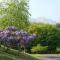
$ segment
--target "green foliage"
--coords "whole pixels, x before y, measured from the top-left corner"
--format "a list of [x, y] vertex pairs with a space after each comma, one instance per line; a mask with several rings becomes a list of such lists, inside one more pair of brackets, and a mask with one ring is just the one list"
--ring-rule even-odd
[[55, 53], [56, 51], [56, 49], [59, 45], [60, 47], [60, 30], [54, 26], [47, 24], [39, 24], [35, 23], [37, 24], [33, 24], [29, 27], [28, 31], [31, 33], [36, 33], [37, 37], [32, 43], [34, 43], [31, 45], [36, 46], [37, 44], [41, 44], [43, 46], [48, 46], [48, 52], [51, 53]]
[[39, 44], [36, 45], [38, 46], [33, 46], [31, 50], [32, 53], [42, 53], [47, 51], [48, 46], [42, 46]]
[[1, 15], [5, 15], [0, 19], [0, 27], [3, 28], [7, 28], [5, 27], [13, 25], [19, 28], [19, 29], [22, 28], [20, 29], [24, 28], [23, 29], [27, 27], [29, 24], [29, 17], [30, 15], [28, 9], [29, 11], [28, 0], [22, 0], [18, 1], [20, 0], [14, 0], [16, 1], [12, 0], [11, 1], [10, 3], [9, 0], [8, 0], [7, 4], [6, 2], [7, 6], [6, 8], [2, 8], [1, 11], [0, 15], [1, 13]]

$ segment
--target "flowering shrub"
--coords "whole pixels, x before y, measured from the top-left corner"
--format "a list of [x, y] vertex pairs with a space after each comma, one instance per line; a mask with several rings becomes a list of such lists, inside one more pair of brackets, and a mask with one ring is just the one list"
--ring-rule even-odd
[[8, 27], [8, 28], [4, 30], [0, 30], [0, 45], [3, 44], [3, 45], [8, 47], [9, 48], [17, 47], [19, 49], [21, 47], [26, 47], [24, 46], [28, 45], [28, 43], [32, 41], [36, 36], [35, 34], [30, 35], [28, 32], [21, 30], [19, 32], [15, 26], [12, 26]]

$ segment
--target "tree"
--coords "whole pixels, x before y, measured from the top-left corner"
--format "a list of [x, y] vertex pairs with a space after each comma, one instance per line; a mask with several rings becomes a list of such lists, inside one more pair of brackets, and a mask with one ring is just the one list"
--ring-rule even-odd
[[60, 30], [54, 26], [46, 24], [33, 24], [29, 27], [28, 31], [31, 33], [36, 33], [37, 37], [32, 43], [33, 43], [33, 46], [37, 46], [37, 44], [40, 44], [42, 46], [48, 46], [48, 53], [55, 53], [56, 51], [56, 49], [59, 45], [60, 47]]
[[1, 9], [0, 14], [4, 15], [0, 20], [0, 26], [1, 28], [5, 28], [5, 27], [14, 25], [15, 26], [19, 28], [19, 29], [22, 28], [20, 29], [25, 28], [29, 25], [29, 17], [30, 15], [28, 9], [29, 9], [28, 2], [30, 1], [26, 0], [8, 0], [6, 4], [6, 6]]

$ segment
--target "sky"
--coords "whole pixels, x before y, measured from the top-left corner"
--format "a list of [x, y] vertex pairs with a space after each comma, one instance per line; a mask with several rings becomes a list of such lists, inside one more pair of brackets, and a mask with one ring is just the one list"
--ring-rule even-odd
[[0, 0], [1, 3], [2, 0]]
[[[60, 19], [60, 0], [30, 0], [29, 5], [29, 11], [31, 15], [31, 19], [32, 18], [44, 17], [49, 19], [58, 20]], [[3, 0], [0, 0], [1, 3]], [[60, 21], [57, 21], [59, 22], [60, 22]]]
[[30, 0], [29, 5], [30, 8], [29, 11], [31, 14], [31, 18], [44, 17], [56, 20], [56, 19], [60, 19], [60, 0]]

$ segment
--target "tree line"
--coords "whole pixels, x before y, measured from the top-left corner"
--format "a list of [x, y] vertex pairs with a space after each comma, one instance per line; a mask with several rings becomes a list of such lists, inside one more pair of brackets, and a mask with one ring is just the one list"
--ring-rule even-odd
[[22, 30], [26, 31], [31, 35], [32, 34], [36, 34], [36, 38], [29, 43], [26, 48], [26, 52], [31, 53], [58, 53], [58, 51], [59, 53], [58, 48], [60, 48], [60, 31], [59, 24], [55, 25], [46, 24], [38, 23], [30, 23], [29, 18], [30, 18], [29, 7], [29, 0], [7, 0], [7, 2], [1, 2], [0, 7], [0, 29], [5, 29], [10, 26], [15, 26], [19, 29], [18, 30], [24, 29]]

